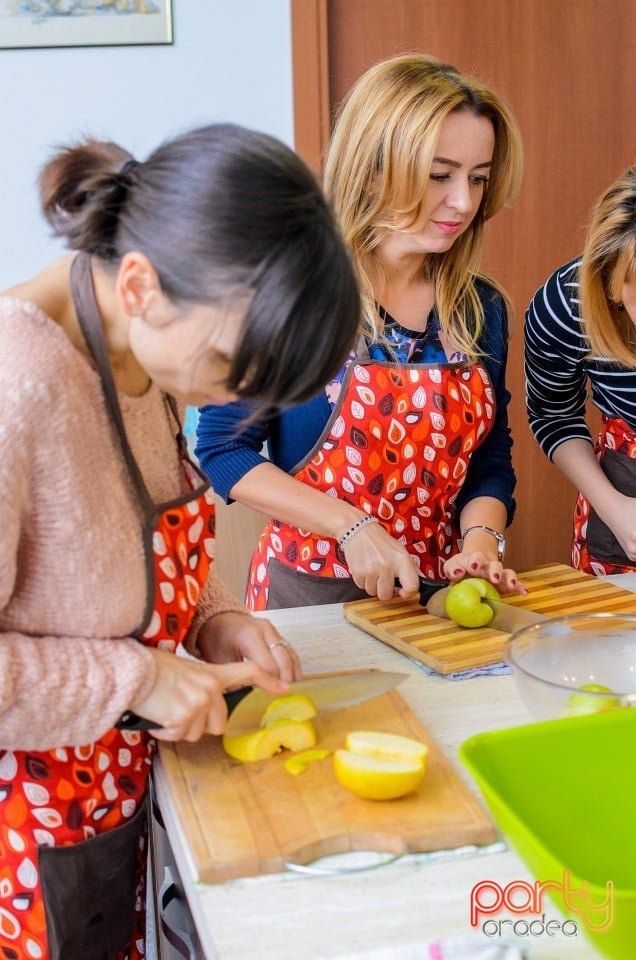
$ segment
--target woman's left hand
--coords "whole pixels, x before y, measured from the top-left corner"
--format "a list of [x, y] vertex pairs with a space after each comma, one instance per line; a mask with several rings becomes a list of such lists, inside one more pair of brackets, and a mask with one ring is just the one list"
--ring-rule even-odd
[[509, 568], [505, 568], [500, 561], [489, 558], [482, 552], [471, 552], [466, 551], [456, 554], [444, 563], [444, 572], [451, 583], [457, 582], [467, 576], [480, 577], [492, 583], [500, 593], [516, 593], [527, 596], [528, 591], [518, 577], [515, 571]]
[[302, 679], [302, 671], [298, 655], [294, 649], [278, 632], [270, 621], [252, 616], [246, 611], [245, 613], [233, 612], [220, 613], [209, 619], [201, 628], [198, 635], [198, 645], [203, 659], [210, 663], [225, 663], [247, 660], [257, 663], [270, 674], [288, 682]]

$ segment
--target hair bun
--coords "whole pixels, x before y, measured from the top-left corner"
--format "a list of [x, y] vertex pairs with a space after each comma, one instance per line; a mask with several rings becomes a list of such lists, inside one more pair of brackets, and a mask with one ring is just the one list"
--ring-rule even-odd
[[119, 176], [125, 177], [129, 176], [132, 171], [137, 167], [140, 166], [140, 162], [133, 158], [129, 158], [123, 165], [119, 171]]

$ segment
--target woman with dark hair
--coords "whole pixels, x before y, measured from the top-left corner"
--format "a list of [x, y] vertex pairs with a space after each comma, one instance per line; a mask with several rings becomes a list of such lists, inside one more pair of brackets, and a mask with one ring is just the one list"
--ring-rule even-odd
[[[74, 252], [0, 296], [0, 450], [0, 494], [4, 506], [0, 543], [0, 839], [3, 885], [0, 953], [16, 960], [130, 960], [144, 956], [143, 877], [144, 802], [155, 740], [197, 739], [204, 733], [222, 734], [227, 716], [222, 692], [253, 683], [277, 694], [301, 674], [298, 657], [267, 620], [252, 618], [209, 570], [214, 553], [213, 499], [207, 482], [189, 460], [179, 423], [186, 404], [245, 400], [255, 417], [310, 398], [343, 362], [354, 336], [360, 306], [355, 277], [333, 217], [311, 172], [289, 149], [267, 135], [219, 124], [177, 136], [139, 163], [115, 144], [89, 141], [60, 150], [41, 171], [41, 204], [48, 221]], [[172, 656], [182, 643], [197, 659]], [[305, 363], [308, 343], [316, 361]]]
[[[572, 566], [594, 575], [601, 576], [636, 571], [636, 167], [629, 168], [603, 192], [593, 208], [582, 255], [557, 269], [536, 293], [527, 312], [525, 331], [526, 395], [530, 426], [543, 451], [580, 491], [575, 507], [572, 546]], [[586, 419], [587, 387], [589, 382], [592, 402], [602, 414], [601, 428], [595, 447]]]
[[[371, 594], [388, 600], [398, 580], [402, 597], [416, 592], [419, 577], [456, 582], [468, 574], [486, 578], [505, 591], [525, 592], [514, 571], [504, 563], [505, 529], [513, 518], [515, 485], [507, 411], [510, 396], [505, 383], [508, 342], [507, 298], [501, 288], [478, 271], [485, 223], [515, 199], [521, 178], [522, 148], [516, 120], [508, 107], [488, 85], [429, 55], [406, 54], [375, 64], [354, 84], [340, 108], [327, 153], [324, 183], [354, 259], [362, 296], [359, 338], [344, 367], [316, 398], [238, 434], [236, 429], [245, 413], [240, 404], [205, 408], [200, 415], [197, 454], [218, 495], [245, 503], [271, 517], [252, 559], [247, 604], [255, 610], [357, 599]], [[264, 440], [269, 443], [270, 461], [260, 453]]]

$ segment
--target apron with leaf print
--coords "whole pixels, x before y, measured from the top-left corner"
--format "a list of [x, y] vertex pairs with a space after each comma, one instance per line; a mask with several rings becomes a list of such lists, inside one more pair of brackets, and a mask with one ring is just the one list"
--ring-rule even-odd
[[[572, 548], [572, 566], [587, 573], [602, 577], [636, 571], [636, 564], [627, 556], [611, 531], [604, 523], [583, 495], [579, 493], [574, 512]], [[636, 435], [623, 419], [604, 416], [595, 451], [602, 470], [615, 488], [627, 496], [636, 497]]]
[[[317, 445], [293, 474], [299, 481], [375, 515], [390, 535], [404, 544], [417, 562], [422, 577], [443, 580], [443, 563], [456, 548], [459, 536], [454, 502], [465, 479], [471, 455], [489, 433], [495, 416], [494, 394], [489, 376], [481, 364], [397, 364], [386, 361], [355, 360], [349, 364], [336, 406]], [[252, 558], [247, 590], [247, 605], [252, 610], [343, 601], [367, 595], [352, 582], [346, 560], [336, 541], [272, 519], [268, 522]]]
[[[147, 732], [112, 728], [94, 743], [45, 751], [0, 751], [0, 960], [141, 960], [145, 955], [145, 896], [146, 794], [155, 741]], [[141, 626], [134, 633], [143, 644], [174, 652], [189, 630], [213, 555], [214, 505], [209, 485], [186, 459], [185, 442], [180, 432], [177, 437], [182, 467], [190, 491], [172, 502], [154, 507], [127, 442], [93, 293], [88, 258], [79, 255], [72, 266], [72, 287], [83, 331], [101, 375], [105, 399], [140, 506], [148, 582], [146, 609]], [[173, 401], [168, 404], [170, 416], [177, 413]]]

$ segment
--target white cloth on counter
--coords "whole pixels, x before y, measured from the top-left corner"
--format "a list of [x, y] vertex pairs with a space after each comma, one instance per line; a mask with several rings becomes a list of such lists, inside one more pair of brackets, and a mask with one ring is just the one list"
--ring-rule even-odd
[[478, 676], [511, 675], [512, 670], [505, 662], [501, 661], [491, 664], [479, 667], [469, 668], [446, 674], [442, 674], [438, 671], [419, 661], [409, 658], [413, 663], [427, 675], [433, 677], [441, 677], [446, 680], [456, 681], [459, 680], [471, 679]]
[[627, 573], [612, 575], [602, 578], [616, 586], [629, 591], [636, 592], [636, 573], [632, 572]]

